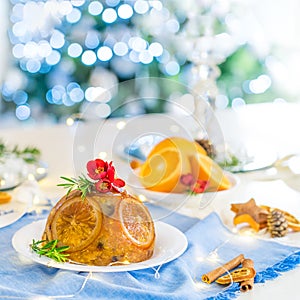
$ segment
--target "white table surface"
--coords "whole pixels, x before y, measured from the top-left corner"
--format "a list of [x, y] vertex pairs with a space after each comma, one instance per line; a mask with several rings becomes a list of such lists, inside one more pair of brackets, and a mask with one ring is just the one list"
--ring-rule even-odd
[[[4, 140], [9, 144], [24, 146], [32, 145], [41, 149], [43, 159], [49, 166], [48, 176], [40, 182], [41, 188], [46, 195], [55, 201], [62, 197], [63, 191], [57, 185], [60, 176], [73, 176], [84, 170], [86, 161], [95, 157], [99, 154], [108, 160], [113, 160], [117, 170], [119, 177], [126, 179], [130, 170], [128, 163], [117, 155], [121, 146], [132, 138], [124, 128], [136, 130], [136, 134], [147, 131], [170, 130], [163, 126], [164, 119], [154, 115], [129, 119], [113, 119], [96, 124], [83, 124], [68, 126], [64, 124], [49, 126], [22, 128], [0, 129], [0, 138]], [[217, 116], [225, 139], [236, 146], [243, 146], [258, 147], [265, 151], [269, 151], [270, 155], [276, 154], [280, 157], [292, 153], [300, 153], [300, 141], [299, 137], [300, 123], [300, 105], [294, 104], [260, 104], [246, 106], [235, 110], [231, 109], [217, 112]], [[246, 202], [253, 197], [257, 203], [281, 208], [300, 218], [300, 192], [289, 187], [290, 174], [283, 170], [277, 173], [273, 168], [267, 170], [238, 174], [240, 181], [239, 185], [229, 193], [222, 195], [217, 195], [207, 208], [201, 210], [190, 207], [182, 208], [180, 212], [202, 218], [214, 210], [218, 212], [226, 225], [231, 226], [230, 203]], [[300, 279], [300, 266], [271, 281], [261, 284], [256, 284], [252, 291], [240, 295], [238, 299], [296, 299], [299, 292], [297, 284]], [[300, 237], [296, 236], [290, 241], [294, 244], [300, 246]]]

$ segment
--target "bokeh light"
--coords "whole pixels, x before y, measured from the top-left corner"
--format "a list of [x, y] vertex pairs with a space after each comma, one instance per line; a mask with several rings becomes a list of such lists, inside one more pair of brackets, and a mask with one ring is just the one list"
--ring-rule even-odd
[[12, 99], [16, 105], [21, 105], [26, 103], [28, 99], [28, 94], [25, 92], [21, 90], [17, 91], [16, 91], [13, 96]]
[[148, 2], [144, 0], [139, 0], [134, 3], [134, 10], [139, 14], [143, 14], [147, 13], [147, 12], [149, 8]]
[[161, 44], [157, 42], [153, 42], [155, 43], [151, 43], [149, 47], [149, 51], [152, 55], [156, 57], [161, 56], [163, 52], [163, 48]]
[[52, 50], [52, 48], [48, 41], [45, 40], [41, 40], [38, 44], [38, 55], [41, 57], [46, 57], [50, 55]]
[[82, 15], [80, 10], [76, 8], [73, 8], [71, 12], [66, 16], [66, 20], [70, 23], [72, 24], [76, 23], [80, 20]]
[[173, 76], [178, 74], [180, 70], [180, 68], [179, 64], [175, 61], [171, 61], [167, 63], [165, 67], [165, 70], [167, 74]]
[[146, 50], [142, 50], [139, 55], [139, 57], [138, 57], [140, 62], [144, 64], [150, 64], [152, 62], [153, 58], [153, 57], [150, 52], [151, 51]]
[[83, 64], [88, 65], [92, 65], [96, 62], [97, 58], [95, 52], [91, 50], [86, 50], [88, 51], [84, 51], [82, 55], [81, 59], [83, 63]]
[[121, 4], [123, 5], [119, 6], [118, 11], [118, 16], [122, 19], [127, 19], [131, 18], [133, 14], [133, 10], [131, 6], [128, 4]]
[[120, 2], [120, 0], [105, 0], [106, 4], [109, 6], [113, 7], [117, 6]]
[[18, 59], [23, 57], [24, 55], [24, 45], [19, 43], [15, 45], [14, 44], [12, 51], [14, 57]]
[[127, 54], [128, 52], [128, 47], [126, 43], [122, 42], [119, 42], [115, 43], [115, 44], [113, 48], [114, 53], [119, 56], [123, 56]]
[[111, 59], [113, 55], [112, 51], [109, 47], [105, 46], [101, 47], [100, 47], [97, 52], [97, 56], [99, 59], [99, 60], [103, 61], [107, 61]]
[[115, 22], [117, 18], [117, 14], [115, 10], [116, 9], [110, 8], [108, 8], [104, 10], [102, 14], [102, 18], [105, 23], [111, 23]]
[[63, 46], [65, 42], [65, 38], [63, 33], [58, 30], [55, 30], [52, 34], [51, 38], [50, 39], [50, 45], [54, 48], [58, 49], [62, 47], [63, 47]]
[[111, 108], [108, 104], [102, 103], [104, 104], [98, 104], [95, 111], [98, 117], [103, 118], [107, 118], [111, 113]]
[[272, 82], [270, 77], [266, 75], [260, 75], [257, 79], [251, 80], [249, 83], [249, 89], [252, 93], [256, 94], [260, 94], [263, 93], [271, 86]]
[[71, 4], [74, 6], [80, 7], [81, 6], [84, 4], [85, 4], [86, 0], [71, 0]]
[[100, 41], [98, 35], [99, 34], [95, 31], [89, 31], [86, 36], [85, 41], [85, 46], [90, 49], [94, 49], [99, 46]]
[[26, 64], [26, 68], [28, 71], [28, 72], [32, 73], [36, 73], [40, 70], [41, 66], [41, 64], [39, 60], [35, 59], [31, 59], [29, 60], [28, 60]]
[[68, 50], [68, 55], [73, 58], [78, 57], [82, 54], [83, 50], [82, 46], [78, 43], [73, 43], [69, 45]]
[[31, 111], [29, 106], [27, 105], [19, 105], [18, 107], [17, 105], [16, 112], [16, 116], [19, 120], [23, 121], [28, 119], [30, 117]]
[[244, 99], [239, 97], [235, 98], [232, 100], [232, 107], [235, 108], [243, 106], [246, 104]]
[[58, 51], [54, 50], [52, 51], [51, 51], [50, 55], [46, 57], [46, 62], [50, 65], [55, 65], [59, 62], [61, 58], [61, 54]]
[[94, 16], [100, 15], [103, 10], [103, 4], [102, 6], [101, 2], [97, 1], [93, 1], [89, 4], [88, 9], [89, 13]]

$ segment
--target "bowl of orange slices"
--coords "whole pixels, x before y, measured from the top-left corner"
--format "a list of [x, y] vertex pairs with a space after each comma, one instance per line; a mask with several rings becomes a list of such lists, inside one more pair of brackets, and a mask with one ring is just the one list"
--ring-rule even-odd
[[201, 198], [205, 195], [206, 198], [220, 192], [225, 192], [233, 189], [238, 184], [238, 178], [232, 174], [223, 170], [213, 159], [208, 156], [206, 151], [200, 144], [195, 141], [180, 137], [168, 137], [156, 144], [149, 153], [143, 162], [132, 161], [131, 164], [133, 171], [129, 176], [127, 183], [137, 194], [144, 195], [147, 199], [156, 200], [179, 201], [194, 197]]

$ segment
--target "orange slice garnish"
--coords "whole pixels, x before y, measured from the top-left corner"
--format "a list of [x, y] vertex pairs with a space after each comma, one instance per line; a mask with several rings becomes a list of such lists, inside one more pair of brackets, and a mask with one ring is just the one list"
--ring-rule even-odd
[[68, 252], [72, 252], [79, 251], [85, 248], [94, 241], [100, 232], [102, 224], [102, 214], [98, 203], [91, 198], [82, 199], [80, 195], [68, 199], [58, 206], [55, 214], [52, 218], [51, 223], [46, 227], [50, 228], [50, 232], [48, 232], [48, 239], [56, 239], [59, 241], [59, 245], [65, 245], [69, 246]]
[[152, 244], [155, 237], [155, 233], [154, 226], [151, 216], [148, 210], [139, 200], [132, 198], [128, 198], [123, 199], [120, 203], [119, 208], [119, 212], [120, 222], [123, 230], [126, 235], [131, 242], [137, 246], [143, 248], [148, 248]]

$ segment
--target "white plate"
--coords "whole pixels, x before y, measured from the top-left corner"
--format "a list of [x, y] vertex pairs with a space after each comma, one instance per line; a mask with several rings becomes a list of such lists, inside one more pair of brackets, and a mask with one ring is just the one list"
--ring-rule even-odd
[[[239, 182], [239, 178], [231, 173], [225, 171], [225, 173], [232, 185], [230, 189], [221, 191], [200, 193], [195, 195], [192, 195], [188, 193], [171, 193], [157, 192], [145, 189], [141, 184], [135, 172], [130, 173], [126, 182], [127, 186], [135, 194], [143, 200], [148, 200], [146, 201], [151, 202], [158, 204], [167, 204], [169, 209], [175, 209], [180, 207], [188, 202], [192, 202], [199, 201], [199, 208], [204, 207], [208, 205], [212, 201], [216, 195], [224, 195], [229, 192], [230, 192], [237, 186]], [[141, 198], [141, 195], [146, 197], [146, 199]]]
[[11, 202], [4, 204], [0, 204], [0, 228], [2, 228], [12, 224], [22, 217], [25, 214], [27, 210], [27, 206], [26, 204], [15, 201], [13, 197], [11, 201]]
[[186, 250], [188, 243], [184, 234], [176, 228], [163, 222], [155, 222], [156, 238], [156, 242], [153, 256], [148, 260], [138, 263], [134, 263], [126, 265], [112, 266], [95, 266], [66, 263], [59, 263], [44, 256], [39, 256], [31, 250], [29, 245], [31, 244], [33, 239], [40, 240], [45, 226], [46, 220], [41, 220], [25, 226], [16, 232], [13, 237], [12, 243], [15, 250], [26, 257], [38, 263], [51, 267], [75, 271], [92, 272], [119, 272], [130, 271], [149, 268], [161, 265], [171, 261], [179, 257]]

